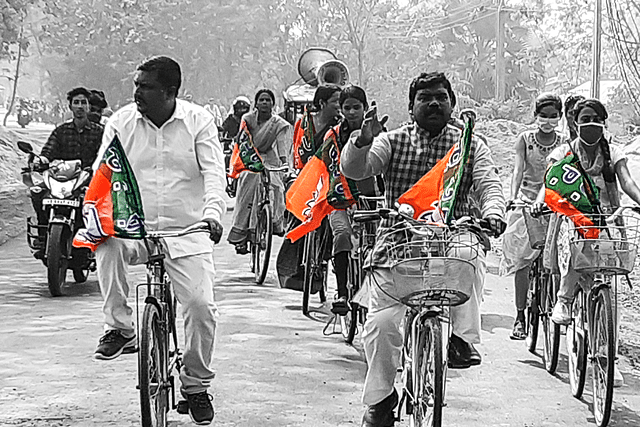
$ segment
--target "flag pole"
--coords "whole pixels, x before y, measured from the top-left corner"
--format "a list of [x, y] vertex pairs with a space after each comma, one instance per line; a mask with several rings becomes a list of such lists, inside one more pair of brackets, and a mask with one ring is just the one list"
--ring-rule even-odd
[[596, 0], [594, 19], [594, 28], [592, 50], [593, 59], [592, 64], [592, 73], [590, 94], [592, 98], [600, 99], [600, 82], [601, 74], [600, 76], [601, 62], [601, 41], [602, 29], [601, 25], [602, 19], [602, 0]]

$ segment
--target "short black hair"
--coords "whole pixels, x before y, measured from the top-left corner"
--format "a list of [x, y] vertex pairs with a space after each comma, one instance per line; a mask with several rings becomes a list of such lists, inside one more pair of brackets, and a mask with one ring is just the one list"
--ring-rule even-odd
[[332, 97], [334, 93], [339, 92], [343, 89], [336, 85], [327, 84], [329, 85], [322, 85], [318, 86], [316, 90], [314, 95], [313, 104], [316, 109], [320, 109], [320, 101], [324, 101], [326, 102]]
[[562, 114], [563, 105], [560, 97], [554, 94], [550, 93], [543, 93], [536, 98], [535, 102], [535, 106], [534, 115], [538, 115], [543, 108], [547, 106], [551, 106], [557, 110]]
[[350, 85], [343, 89], [340, 94], [339, 102], [341, 107], [347, 99], [352, 98], [360, 101], [363, 105], [366, 111], [368, 107], [367, 97], [365, 92], [360, 86]]
[[584, 99], [580, 101], [574, 106], [573, 111], [576, 118], [577, 118], [581, 110], [587, 107], [589, 107], [593, 109], [603, 121], [606, 121], [608, 117], [608, 114], [605, 107], [603, 103], [597, 99], [593, 98], [588, 99]]
[[456, 98], [450, 82], [444, 73], [438, 72], [432, 72], [428, 73], [422, 73], [411, 81], [409, 89], [409, 111], [412, 111], [417, 91], [423, 89], [435, 86], [439, 84], [442, 84], [448, 92], [452, 108], [456, 106]]
[[162, 85], [165, 90], [175, 86], [175, 96], [177, 97], [179, 89], [181, 85], [181, 72], [180, 65], [173, 59], [166, 56], [156, 56], [146, 60], [137, 67], [137, 71], [152, 72], [157, 72], [157, 76], [158, 82]]
[[257, 104], [259, 97], [264, 93], [268, 94], [274, 104], [276, 102], [274, 93], [270, 89], [264, 88], [257, 91], [254, 100], [254, 104]]
[[564, 105], [565, 116], [571, 114], [573, 114], [573, 110], [576, 104], [580, 101], [584, 100], [586, 98], [585, 97], [581, 95], [572, 94], [567, 96], [565, 100]]
[[107, 108], [108, 105], [104, 92], [99, 90], [91, 90], [90, 92], [91, 94], [89, 98], [89, 104], [93, 106], [97, 107], [101, 109]]
[[73, 98], [79, 95], [84, 95], [88, 101], [91, 95], [91, 94], [88, 89], [87, 89], [83, 87], [77, 87], [70, 90], [67, 94], [67, 100], [70, 104], [71, 103]]

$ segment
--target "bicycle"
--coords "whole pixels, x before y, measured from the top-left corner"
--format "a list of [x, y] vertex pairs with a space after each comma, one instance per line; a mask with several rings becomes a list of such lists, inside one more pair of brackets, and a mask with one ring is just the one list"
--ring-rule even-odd
[[258, 204], [252, 208], [257, 209], [255, 229], [255, 235], [250, 243], [251, 261], [251, 270], [255, 275], [255, 280], [257, 284], [263, 284], [266, 279], [272, 246], [273, 232], [273, 209], [271, 199], [271, 173], [284, 172], [288, 171], [288, 166], [284, 166], [273, 168], [267, 167], [266, 164], [260, 174], [260, 184], [258, 188]]
[[607, 426], [610, 420], [613, 400], [614, 374], [616, 355], [616, 331], [615, 324], [617, 304], [617, 276], [629, 274], [633, 269], [638, 247], [640, 221], [637, 216], [623, 215], [626, 210], [630, 209], [640, 214], [640, 207], [625, 206], [620, 208], [611, 216], [607, 218], [603, 215], [592, 215], [594, 224], [575, 226], [571, 217], [565, 218], [558, 237], [559, 253], [559, 263], [562, 271], [568, 271], [570, 261], [576, 272], [594, 274], [593, 284], [587, 292], [580, 287], [572, 305], [572, 320], [567, 329], [566, 341], [568, 354], [570, 387], [573, 396], [580, 399], [584, 390], [588, 361], [592, 369], [593, 412], [597, 427]]
[[147, 272], [147, 282], [136, 286], [136, 301], [138, 301], [138, 292], [140, 287], [146, 287], [147, 294], [141, 324], [138, 314], [137, 321], [140, 326], [140, 335], [138, 365], [138, 372], [142, 423], [143, 427], [167, 427], [167, 412], [172, 409], [180, 408], [175, 399], [176, 390], [174, 380], [174, 370], [178, 373], [182, 365], [182, 354], [178, 344], [178, 336], [176, 326], [176, 317], [177, 299], [173, 293], [170, 281], [165, 269], [161, 239], [169, 237], [179, 237], [194, 233], [204, 232], [210, 233], [207, 223], [201, 222], [179, 231], [150, 231], [144, 239], [149, 256], [146, 264]]
[[396, 218], [402, 220], [380, 235], [380, 241], [375, 244], [384, 246], [388, 260], [395, 290], [393, 295], [378, 287], [390, 297], [406, 306], [402, 355], [403, 377], [403, 392], [399, 404], [410, 418], [410, 425], [440, 427], [442, 422], [442, 409], [444, 402], [449, 339], [452, 331], [449, 307], [461, 304], [468, 300], [473, 291], [473, 285], [476, 275], [475, 261], [481, 249], [481, 241], [477, 235], [482, 226], [469, 218], [460, 220], [450, 227], [416, 220], [397, 211], [386, 209], [377, 209], [382, 218]]
[[320, 226], [316, 229], [308, 233], [304, 237], [304, 241], [302, 261], [304, 268], [303, 291], [302, 311], [304, 315], [309, 315], [309, 309], [310, 297], [314, 290], [314, 283], [320, 283], [320, 287], [317, 291], [319, 294], [320, 302], [324, 304], [326, 301], [326, 296], [328, 269], [328, 264], [325, 259], [325, 255], [330, 241], [329, 235], [330, 231], [327, 218], [325, 218]]
[[[536, 349], [540, 323], [542, 323], [543, 333], [543, 359], [546, 371], [552, 374], [556, 371], [559, 359], [560, 339], [561, 333], [560, 326], [551, 321], [551, 316], [559, 287], [559, 275], [551, 272], [543, 266], [543, 251], [547, 229], [535, 220], [536, 216], [522, 212], [529, 232], [530, 246], [541, 251], [531, 265], [529, 273], [529, 287], [527, 296], [526, 315], [526, 327], [527, 337], [525, 341], [529, 352], [536, 354]], [[530, 211], [531, 205], [521, 202], [515, 202], [512, 207]], [[547, 209], [539, 215], [547, 215], [553, 212]]]
[[[361, 287], [363, 279], [363, 267], [366, 256], [375, 243], [375, 233], [380, 219], [375, 216], [367, 216], [367, 212], [374, 210], [383, 205], [386, 200], [381, 196], [366, 196], [360, 195], [355, 210], [348, 211], [352, 224], [353, 232], [352, 241], [354, 242], [353, 247], [349, 254], [347, 293], [348, 311], [343, 315], [334, 314], [328, 321], [323, 331], [324, 335], [331, 335], [335, 333], [340, 333], [347, 344], [352, 344], [358, 331], [364, 324], [366, 320], [367, 307], [361, 306], [354, 299]], [[340, 324], [339, 332], [336, 331], [336, 323]], [[334, 330], [327, 332], [332, 325]]]

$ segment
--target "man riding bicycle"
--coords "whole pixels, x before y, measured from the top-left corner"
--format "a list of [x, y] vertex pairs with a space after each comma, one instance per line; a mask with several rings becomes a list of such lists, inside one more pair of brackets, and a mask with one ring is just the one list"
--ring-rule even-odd
[[[461, 131], [448, 124], [456, 99], [448, 79], [441, 73], [423, 73], [413, 80], [409, 89], [409, 109], [414, 122], [384, 134], [374, 106], [368, 110], [361, 131], [355, 131], [341, 153], [341, 171], [347, 177], [358, 180], [383, 173], [385, 178], [385, 198], [388, 206], [394, 206], [399, 197], [435, 166], [461, 137]], [[369, 312], [362, 337], [368, 364], [368, 370], [364, 386], [363, 401], [368, 407], [363, 418], [363, 427], [388, 427], [394, 425], [394, 409], [398, 401], [394, 383], [403, 341], [400, 326], [406, 306], [387, 297], [384, 288], [393, 285], [390, 270], [383, 264], [373, 262], [373, 269], [367, 276], [370, 293]], [[500, 180], [488, 146], [482, 140], [473, 137], [469, 162], [465, 168], [454, 217], [458, 218], [472, 214], [470, 198], [474, 192], [480, 202], [481, 214], [488, 222], [494, 234], [503, 232], [505, 203]], [[481, 363], [481, 356], [472, 344], [480, 342], [480, 303], [486, 267], [484, 253], [480, 253], [474, 262], [476, 269], [474, 291], [469, 301], [450, 310], [453, 328], [449, 349], [449, 363], [452, 368], [467, 368]], [[377, 243], [372, 259], [381, 254], [382, 248]]]
[[[211, 231], [209, 238], [217, 243], [222, 235], [221, 218], [226, 209], [222, 194], [224, 186], [223, 155], [213, 117], [201, 107], [176, 98], [182, 81], [179, 63], [170, 58], [161, 56], [149, 59], [137, 68], [134, 79], [134, 102], [117, 111], [107, 122], [100, 158], [115, 136], [119, 138], [136, 177], [145, 213], [147, 229], [161, 231], [179, 230], [199, 221], [207, 222]], [[198, 425], [210, 424], [214, 415], [211, 398], [207, 391], [215, 375], [212, 365], [217, 316], [213, 285], [215, 276], [212, 245], [207, 236], [199, 233], [177, 238], [164, 238], [167, 254], [165, 265], [184, 318], [185, 350], [180, 374], [181, 390], [187, 401], [191, 418]], [[129, 287], [127, 280], [128, 266], [147, 262], [148, 252], [143, 241], [115, 238], [109, 238], [96, 249], [98, 279], [104, 300], [105, 331], [93, 356], [102, 360], [114, 359], [123, 353], [136, 351], [136, 333], [132, 309], [127, 302]]]

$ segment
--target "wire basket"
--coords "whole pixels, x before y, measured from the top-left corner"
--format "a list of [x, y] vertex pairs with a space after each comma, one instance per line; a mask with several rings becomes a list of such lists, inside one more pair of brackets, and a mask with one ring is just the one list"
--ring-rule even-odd
[[546, 238], [547, 230], [549, 223], [549, 217], [546, 215], [534, 218], [528, 210], [524, 209], [523, 214], [524, 220], [527, 228], [527, 232], [529, 239], [529, 243], [532, 249], [541, 249], [544, 247]]
[[576, 271], [590, 273], [629, 274], [633, 269], [638, 249], [638, 230], [640, 222], [638, 217], [629, 215], [619, 215], [614, 223], [606, 224], [607, 215], [590, 215], [591, 222], [588, 226], [579, 220], [584, 217], [575, 215], [569, 218], [569, 248], [571, 256], [571, 266]]
[[384, 235], [384, 243], [394, 283], [393, 294], [389, 293], [391, 297], [409, 306], [433, 305], [455, 306], [466, 302], [471, 296], [476, 275], [475, 265], [481, 245], [478, 236], [465, 230], [452, 231], [446, 227], [430, 224], [413, 224], [404, 223], [392, 227], [390, 231]]

